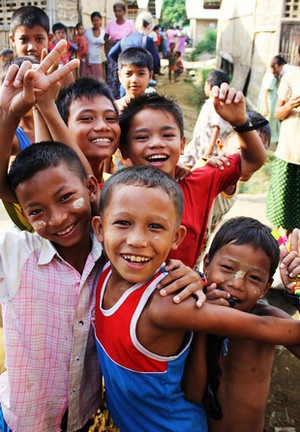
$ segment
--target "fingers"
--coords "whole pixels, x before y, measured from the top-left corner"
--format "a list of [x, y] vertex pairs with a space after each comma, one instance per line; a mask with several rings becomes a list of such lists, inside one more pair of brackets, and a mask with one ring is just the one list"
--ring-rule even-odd
[[230, 162], [227, 157], [223, 156], [212, 156], [206, 161], [206, 165], [212, 166], [213, 167], [221, 169], [219, 170], [224, 170], [224, 166], [230, 166]]
[[77, 59], [73, 59], [65, 65], [48, 75], [49, 82], [51, 85], [65, 78], [65, 77], [79, 66], [79, 60]]
[[297, 228], [295, 228], [292, 232], [289, 239], [290, 243], [290, 250], [293, 251], [299, 251], [299, 233]]
[[226, 83], [222, 83], [220, 87], [216, 86], [215, 85], [212, 89], [212, 96], [227, 104], [235, 103], [239, 103], [243, 98], [244, 97], [242, 92], [240, 91], [236, 91], [235, 87], [231, 87]]
[[11, 67], [12, 69], [12, 66], [17, 66], [18, 70], [16, 71], [15, 76], [13, 81], [13, 85], [15, 88], [19, 88], [23, 86], [23, 82], [25, 74], [31, 69], [32, 69], [32, 65], [30, 61], [25, 60], [21, 65], [19, 68], [17, 65], [12, 65]]
[[57, 62], [59, 62], [61, 56], [67, 46], [67, 41], [65, 40], [60, 40], [55, 46], [53, 50], [48, 54], [46, 56], [40, 64], [39, 68], [38, 69], [44, 73], [45, 74], [46, 74], [51, 66]]

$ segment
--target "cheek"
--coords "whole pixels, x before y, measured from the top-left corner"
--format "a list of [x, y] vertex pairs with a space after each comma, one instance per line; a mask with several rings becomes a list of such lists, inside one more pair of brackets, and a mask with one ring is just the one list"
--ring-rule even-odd
[[79, 198], [72, 203], [72, 205], [74, 209], [78, 209], [82, 208], [85, 204], [85, 201], [83, 197]]
[[33, 229], [37, 232], [41, 231], [42, 229], [46, 227], [46, 225], [47, 225], [45, 221], [41, 220], [42, 221], [34, 222], [32, 224]]

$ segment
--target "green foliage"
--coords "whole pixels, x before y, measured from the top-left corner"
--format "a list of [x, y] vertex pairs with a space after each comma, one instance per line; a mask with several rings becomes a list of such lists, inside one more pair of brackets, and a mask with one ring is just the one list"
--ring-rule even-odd
[[185, 4], [185, 0], [176, 0], [176, 2], [173, 0], [164, 0], [162, 7], [162, 15], [160, 20], [160, 24], [165, 28], [167, 28], [171, 25], [175, 24], [179, 24], [183, 25], [187, 22], [186, 9]]
[[200, 54], [204, 53], [205, 52], [213, 54], [217, 53], [216, 52], [216, 43], [217, 33], [215, 29], [207, 29], [204, 39], [196, 45], [191, 55], [192, 59], [192, 61], [197, 61], [199, 58]]

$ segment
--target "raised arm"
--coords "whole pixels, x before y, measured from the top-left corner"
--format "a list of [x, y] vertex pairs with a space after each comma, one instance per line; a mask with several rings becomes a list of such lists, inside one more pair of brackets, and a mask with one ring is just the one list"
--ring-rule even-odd
[[[220, 87], [214, 86], [212, 89], [212, 95], [214, 99], [214, 106], [217, 112], [222, 118], [230, 123], [234, 127], [246, 125], [247, 119], [245, 99], [243, 93], [234, 89], [224, 82]], [[256, 131], [252, 130], [238, 133], [238, 137], [241, 151], [241, 177], [248, 177], [261, 167], [264, 163], [266, 159], [266, 151], [260, 138]]]

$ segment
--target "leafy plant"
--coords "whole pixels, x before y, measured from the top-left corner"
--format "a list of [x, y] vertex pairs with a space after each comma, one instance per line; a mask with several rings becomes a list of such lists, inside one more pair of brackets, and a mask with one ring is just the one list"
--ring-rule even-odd
[[198, 43], [192, 52], [191, 57], [193, 62], [199, 59], [200, 54], [205, 53], [203, 52], [214, 54], [216, 53], [216, 43], [217, 33], [215, 29], [207, 29], [205, 35], [204, 39]]

